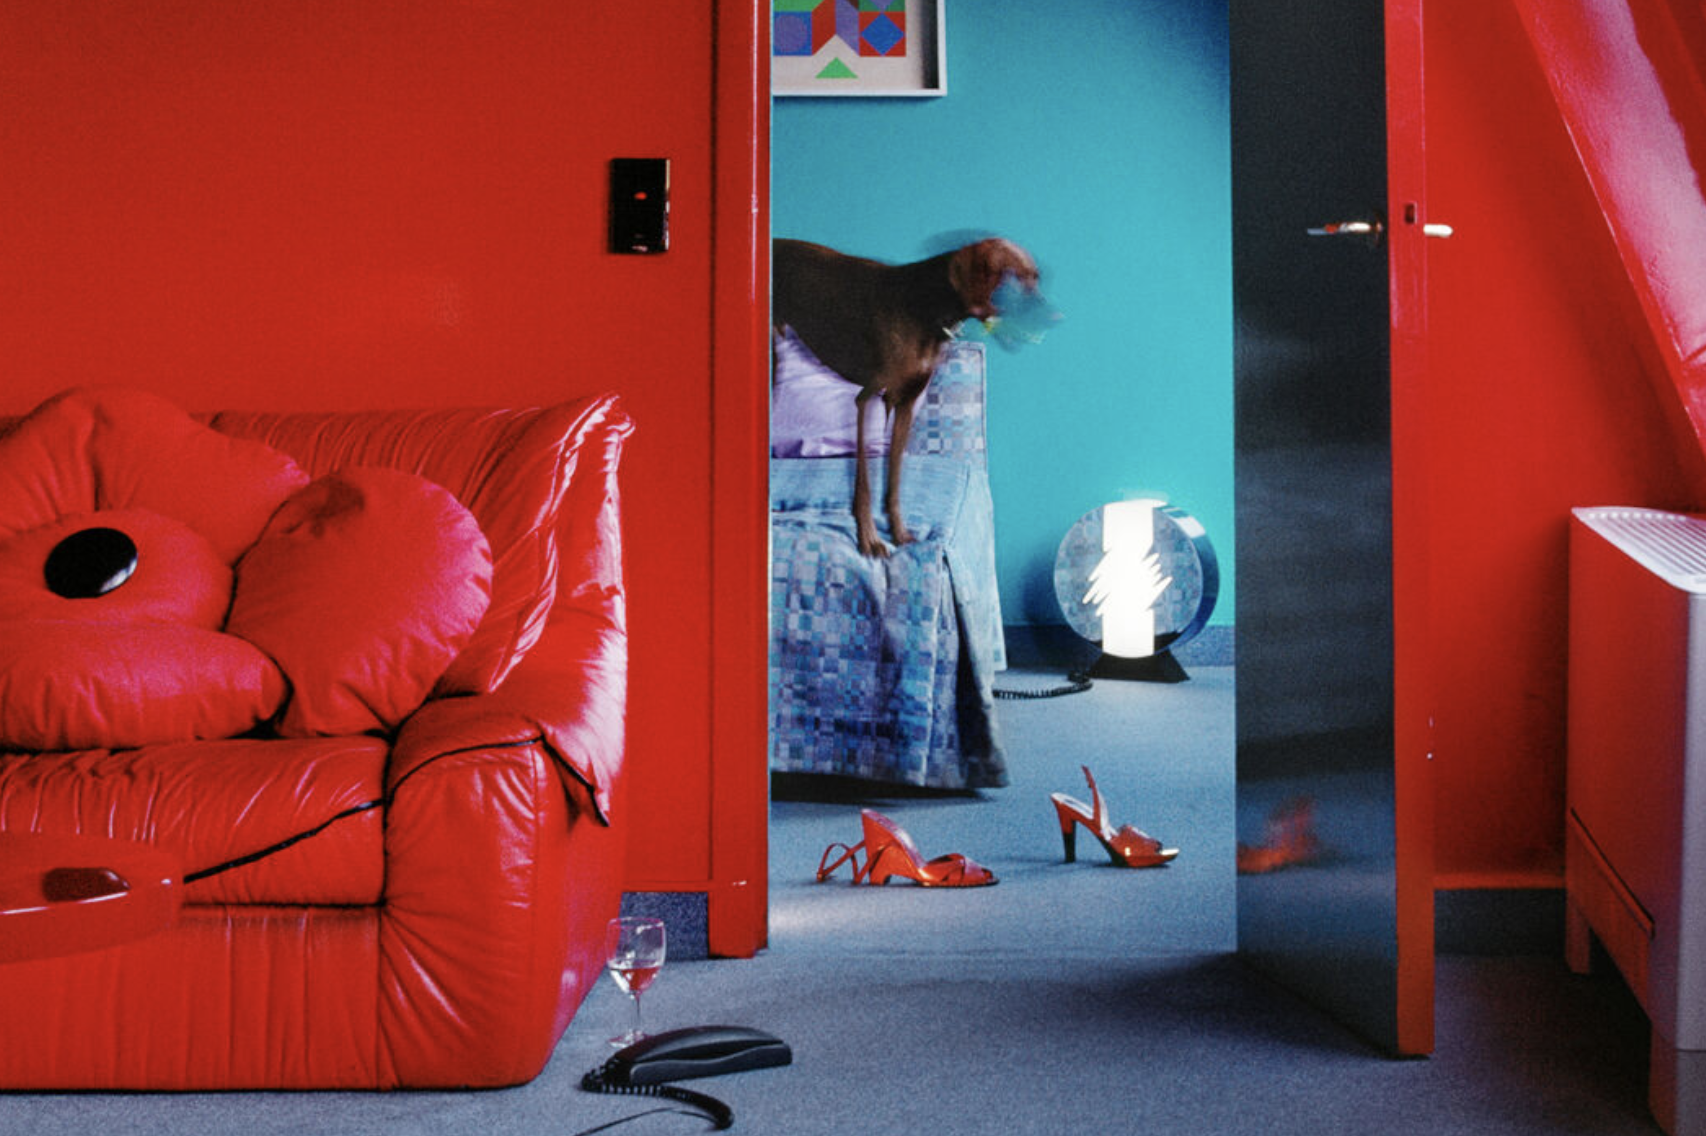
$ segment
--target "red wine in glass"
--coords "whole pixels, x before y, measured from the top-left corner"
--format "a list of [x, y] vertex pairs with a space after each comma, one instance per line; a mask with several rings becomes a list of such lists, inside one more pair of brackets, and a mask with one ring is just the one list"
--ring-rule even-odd
[[641, 1027], [640, 996], [655, 980], [665, 960], [666, 948], [665, 926], [660, 919], [629, 916], [610, 920], [607, 933], [607, 968], [618, 987], [630, 996], [633, 1007], [632, 1027], [625, 1032], [609, 1039], [613, 1046], [626, 1047], [646, 1037]]
[[637, 995], [648, 988], [661, 970], [659, 966], [634, 966], [622, 965], [612, 962], [608, 967], [612, 977], [620, 988], [631, 995]]

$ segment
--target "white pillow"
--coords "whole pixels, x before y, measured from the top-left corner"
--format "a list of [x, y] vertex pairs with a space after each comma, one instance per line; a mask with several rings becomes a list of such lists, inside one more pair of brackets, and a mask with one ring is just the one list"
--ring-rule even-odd
[[[773, 338], [774, 362], [771, 419], [771, 453], [773, 457], [829, 457], [850, 456], [856, 453], [857, 410], [855, 400], [860, 388], [827, 367], [789, 330]], [[873, 397], [866, 407], [866, 454], [884, 454], [889, 449], [889, 430], [881, 397]]]

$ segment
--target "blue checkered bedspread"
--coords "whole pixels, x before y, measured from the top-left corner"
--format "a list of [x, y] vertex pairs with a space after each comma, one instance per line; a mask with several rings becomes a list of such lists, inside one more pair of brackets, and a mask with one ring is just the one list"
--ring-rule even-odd
[[[993, 509], [982, 451], [982, 354], [956, 352], [931, 384], [935, 403], [921, 408], [905, 467], [901, 505], [916, 540], [885, 559], [866, 558], [857, 551], [851, 514], [853, 458], [792, 458], [771, 460], [772, 553], [770, 658], [771, 769], [784, 772], [830, 774], [944, 789], [996, 787], [1008, 782], [994, 711], [993, 674], [1005, 665], [994, 561]], [[975, 411], [975, 446], [962, 437], [954, 416]], [[871, 462], [873, 499], [881, 502], [884, 484], [882, 461]]]

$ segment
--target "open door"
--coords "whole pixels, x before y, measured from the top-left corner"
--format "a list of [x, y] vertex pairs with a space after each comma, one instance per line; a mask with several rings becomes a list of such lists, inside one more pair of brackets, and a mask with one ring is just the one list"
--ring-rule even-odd
[[1240, 955], [1393, 1054], [1427, 1054], [1433, 1046], [1433, 954], [1425, 468], [1417, 441], [1423, 437], [1425, 208], [1422, 198], [1421, 0], [1231, 0], [1238, 602], [1238, 837], [1254, 851], [1240, 856], [1238, 930]]

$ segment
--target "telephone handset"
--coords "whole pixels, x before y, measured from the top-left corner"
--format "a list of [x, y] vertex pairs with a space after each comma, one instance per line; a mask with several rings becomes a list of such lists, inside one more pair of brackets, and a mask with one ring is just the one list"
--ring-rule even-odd
[[792, 1059], [791, 1049], [779, 1039], [760, 1030], [737, 1026], [706, 1026], [674, 1030], [650, 1036], [616, 1053], [603, 1067], [588, 1075], [617, 1085], [646, 1085], [789, 1064]]
[[585, 1074], [580, 1084], [584, 1091], [666, 1097], [703, 1109], [719, 1131], [733, 1125], [732, 1110], [720, 1101], [706, 1095], [669, 1085], [664, 1082], [791, 1064], [793, 1054], [784, 1041], [762, 1031], [739, 1026], [707, 1026], [673, 1030], [648, 1037], [619, 1051], [601, 1066]]

